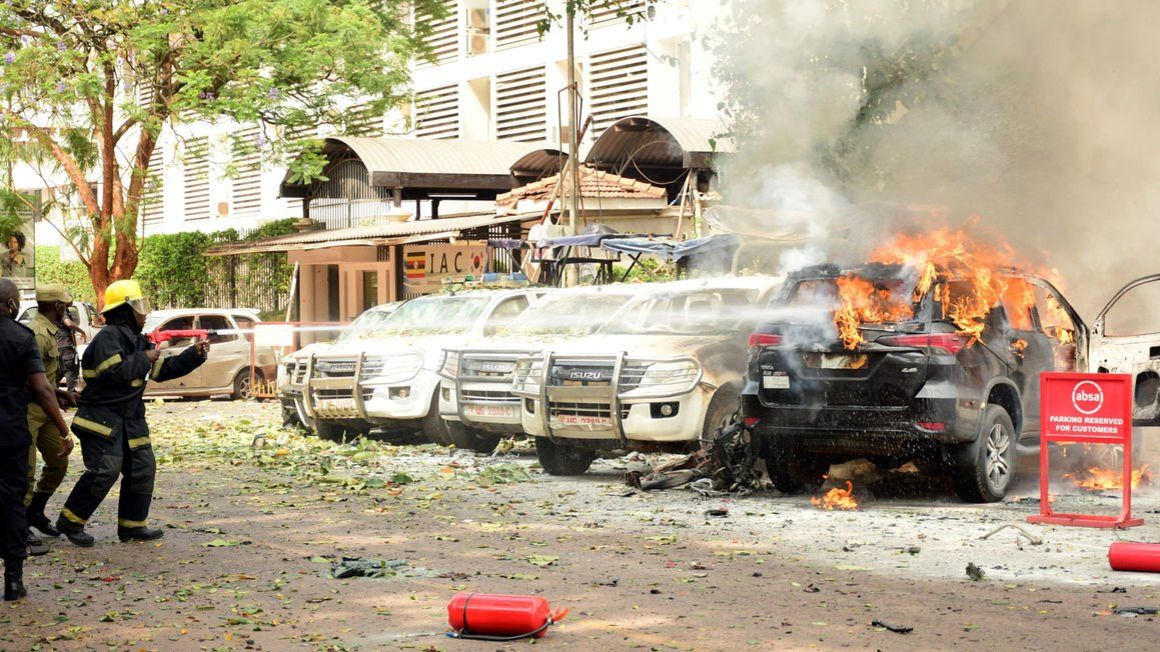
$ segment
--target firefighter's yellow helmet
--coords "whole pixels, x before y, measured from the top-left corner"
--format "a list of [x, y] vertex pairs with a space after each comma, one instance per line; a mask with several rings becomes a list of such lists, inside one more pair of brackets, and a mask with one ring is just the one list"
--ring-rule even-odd
[[104, 306], [101, 313], [106, 313], [122, 305], [129, 304], [135, 312], [144, 315], [149, 313], [151, 309], [148, 301], [144, 296], [139, 283], [134, 280], [119, 280], [109, 285], [106, 289], [104, 295]]

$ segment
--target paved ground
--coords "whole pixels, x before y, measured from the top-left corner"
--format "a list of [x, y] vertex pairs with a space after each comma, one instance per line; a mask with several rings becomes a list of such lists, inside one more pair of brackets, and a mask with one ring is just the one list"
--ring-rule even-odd
[[[601, 461], [584, 478], [562, 479], [542, 475], [526, 447], [488, 458], [437, 447], [368, 442], [339, 446], [277, 429], [275, 405], [202, 401], [167, 403], [149, 408], [161, 465], [153, 521], [167, 527], [167, 537], [156, 545], [115, 543], [115, 500], [108, 499], [90, 527], [100, 543], [88, 551], [55, 541], [52, 553], [28, 563], [29, 600], [0, 607], [0, 649], [346, 649], [495, 650], [529, 645], [457, 641], [446, 638], [446, 604], [458, 590], [538, 594], [572, 613], [537, 644], [551, 648], [707, 650], [829, 648], [929, 649], [968, 645], [981, 648], [1151, 649], [1160, 634], [1156, 616], [1116, 616], [1117, 607], [1160, 607], [1160, 576], [1110, 573], [1104, 557], [1113, 532], [1026, 526], [1043, 544], [1033, 545], [1011, 528], [979, 540], [1000, 525], [1022, 523], [1038, 506], [1024, 501], [985, 506], [962, 506], [938, 489], [924, 489], [917, 496], [865, 498], [859, 512], [822, 512], [804, 498], [771, 494], [706, 498], [684, 488], [656, 493], [631, 492], [620, 480], [628, 460]], [[342, 556], [394, 561], [393, 578], [331, 579], [331, 568]], [[1118, 534], [1122, 538], [1160, 541], [1160, 495], [1144, 492], [1136, 505], [1149, 525]], [[1061, 504], [1114, 507], [1112, 498], [1062, 496]], [[984, 580], [972, 582], [963, 571], [969, 561], [984, 570]], [[871, 624], [876, 620], [914, 629], [902, 635]], [[707, 517], [706, 509], [727, 507], [726, 518]]]

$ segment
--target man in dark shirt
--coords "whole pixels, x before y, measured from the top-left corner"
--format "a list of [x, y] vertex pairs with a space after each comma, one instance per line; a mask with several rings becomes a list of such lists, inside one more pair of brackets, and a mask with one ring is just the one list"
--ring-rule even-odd
[[[57, 323], [56, 341], [60, 357], [60, 374], [66, 385], [66, 390], [71, 393], [76, 391], [77, 381], [79, 373], [79, 358], [77, 354], [77, 345], [76, 336], [80, 336], [82, 344], [86, 343], [86, 335], [84, 330], [71, 319], [69, 315], [70, 311], [66, 309], [63, 313], [62, 319]], [[72, 308], [71, 301], [65, 308]]]
[[63, 432], [69, 429], [59, 409], [56, 396], [45, 375], [35, 338], [31, 330], [14, 320], [20, 306], [19, 290], [9, 279], [0, 279], [0, 554], [4, 562], [4, 600], [18, 600], [27, 594], [23, 582], [23, 562], [27, 555], [27, 526], [25, 520], [24, 499], [28, 484], [28, 453], [31, 440], [27, 418], [29, 400], [34, 400]]

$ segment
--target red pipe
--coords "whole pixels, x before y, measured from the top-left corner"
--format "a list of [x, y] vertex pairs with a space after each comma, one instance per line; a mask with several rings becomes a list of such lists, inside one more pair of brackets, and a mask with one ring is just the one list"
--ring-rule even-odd
[[1118, 541], [1112, 543], [1108, 552], [1108, 558], [1111, 568], [1118, 571], [1151, 572], [1160, 572], [1160, 544], [1153, 543], [1131, 542]]

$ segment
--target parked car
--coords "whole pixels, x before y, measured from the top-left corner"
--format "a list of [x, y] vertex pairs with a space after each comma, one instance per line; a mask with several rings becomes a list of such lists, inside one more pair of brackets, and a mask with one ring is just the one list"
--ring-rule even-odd
[[521, 399], [510, 391], [516, 359], [541, 352], [542, 348], [567, 339], [587, 336], [608, 321], [623, 304], [647, 287], [637, 284], [615, 284], [555, 290], [538, 299], [509, 326], [499, 328], [495, 335], [461, 347], [445, 348], [440, 373], [441, 378], [439, 411], [447, 426], [450, 440], [456, 447], [490, 453], [503, 435], [523, 433], [519, 409]]
[[[949, 313], [971, 291], [970, 270], [938, 270], [938, 277], [925, 289], [917, 285], [914, 271], [899, 265], [871, 265], [849, 268], [828, 265], [807, 268], [790, 276], [775, 303], [781, 314], [751, 335], [751, 356], [743, 399], [743, 414], [752, 425], [776, 489], [790, 493], [819, 477], [832, 460], [860, 456], [890, 467], [917, 458], [948, 472], [961, 498], [979, 503], [1003, 499], [1014, 475], [1017, 454], [1039, 451], [1039, 373], [1046, 371], [1099, 371], [1133, 373], [1140, 388], [1157, 376], [1160, 335], [1117, 339], [1104, 335], [1103, 324], [1112, 300], [1089, 329], [1055, 286], [1043, 278], [1010, 270], [996, 272], [1011, 290], [987, 310], [975, 334], [965, 332]], [[900, 298], [910, 306], [899, 318], [859, 324], [856, 345], [843, 344], [832, 317], [839, 284], [848, 281], [869, 283], [878, 296]], [[1149, 394], [1137, 392], [1137, 414], [1143, 416], [1156, 401], [1154, 384]], [[1135, 286], [1160, 280], [1160, 274], [1131, 283], [1116, 298]]]
[[430, 295], [409, 300], [373, 329], [369, 337], [354, 340], [307, 357], [302, 390], [302, 407], [316, 434], [323, 438], [341, 439], [345, 433], [364, 434], [377, 427], [396, 432], [422, 430], [432, 442], [450, 444], [449, 434], [438, 408], [439, 366], [444, 346], [493, 334], [519, 316], [543, 290], [535, 289], [510, 289], [506, 290], [471, 290], [455, 294]]
[[283, 358], [279, 364], [276, 384], [282, 408], [283, 425], [313, 428], [313, 420], [306, 414], [302, 399], [305, 381], [309, 374], [309, 361], [312, 357], [349, 347], [359, 340], [372, 339], [376, 329], [404, 302], [392, 302], [372, 307], [361, 314], [345, 329], [335, 329], [339, 334], [335, 340], [310, 344]]
[[757, 321], [756, 306], [764, 305], [781, 281], [770, 277], [734, 277], [658, 284], [628, 302], [593, 335], [555, 344], [548, 351], [517, 360], [512, 392], [523, 399], [520, 412], [524, 432], [535, 436], [537, 455], [542, 467], [552, 475], [584, 474], [599, 451], [622, 450], [687, 450], [710, 436], [736, 412], [746, 363], [746, 337]]
[[[147, 385], [146, 396], [172, 396], [201, 397], [227, 394], [235, 398], [249, 398], [253, 396], [251, 372], [251, 346], [252, 334], [228, 334], [213, 334], [209, 338], [211, 346], [207, 361], [196, 370], [184, 377], [164, 382], [154, 382]], [[167, 309], [150, 312], [143, 329], [146, 334], [158, 330], [209, 330], [213, 331], [248, 330], [261, 321], [254, 311], [238, 309], [232, 310], [198, 309]], [[259, 381], [274, 377], [277, 368], [273, 349], [259, 346], [255, 351], [255, 379]], [[191, 338], [167, 341], [161, 345], [162, 357], [178, 355], [195, 341]]]
[[[76, 301], [68, 310], [69, 317], [84, 333], [84, 337], [77, 336], [78, 349], [91, 340], [100, 329], [103, 323], [100, 315], [90, 303]], [[26, 300], [21, 302], [20, 313], [18, 319], [21, 323], [27, 324], [34, 318], [37, 310], [37, 304], [35, 300]]]

